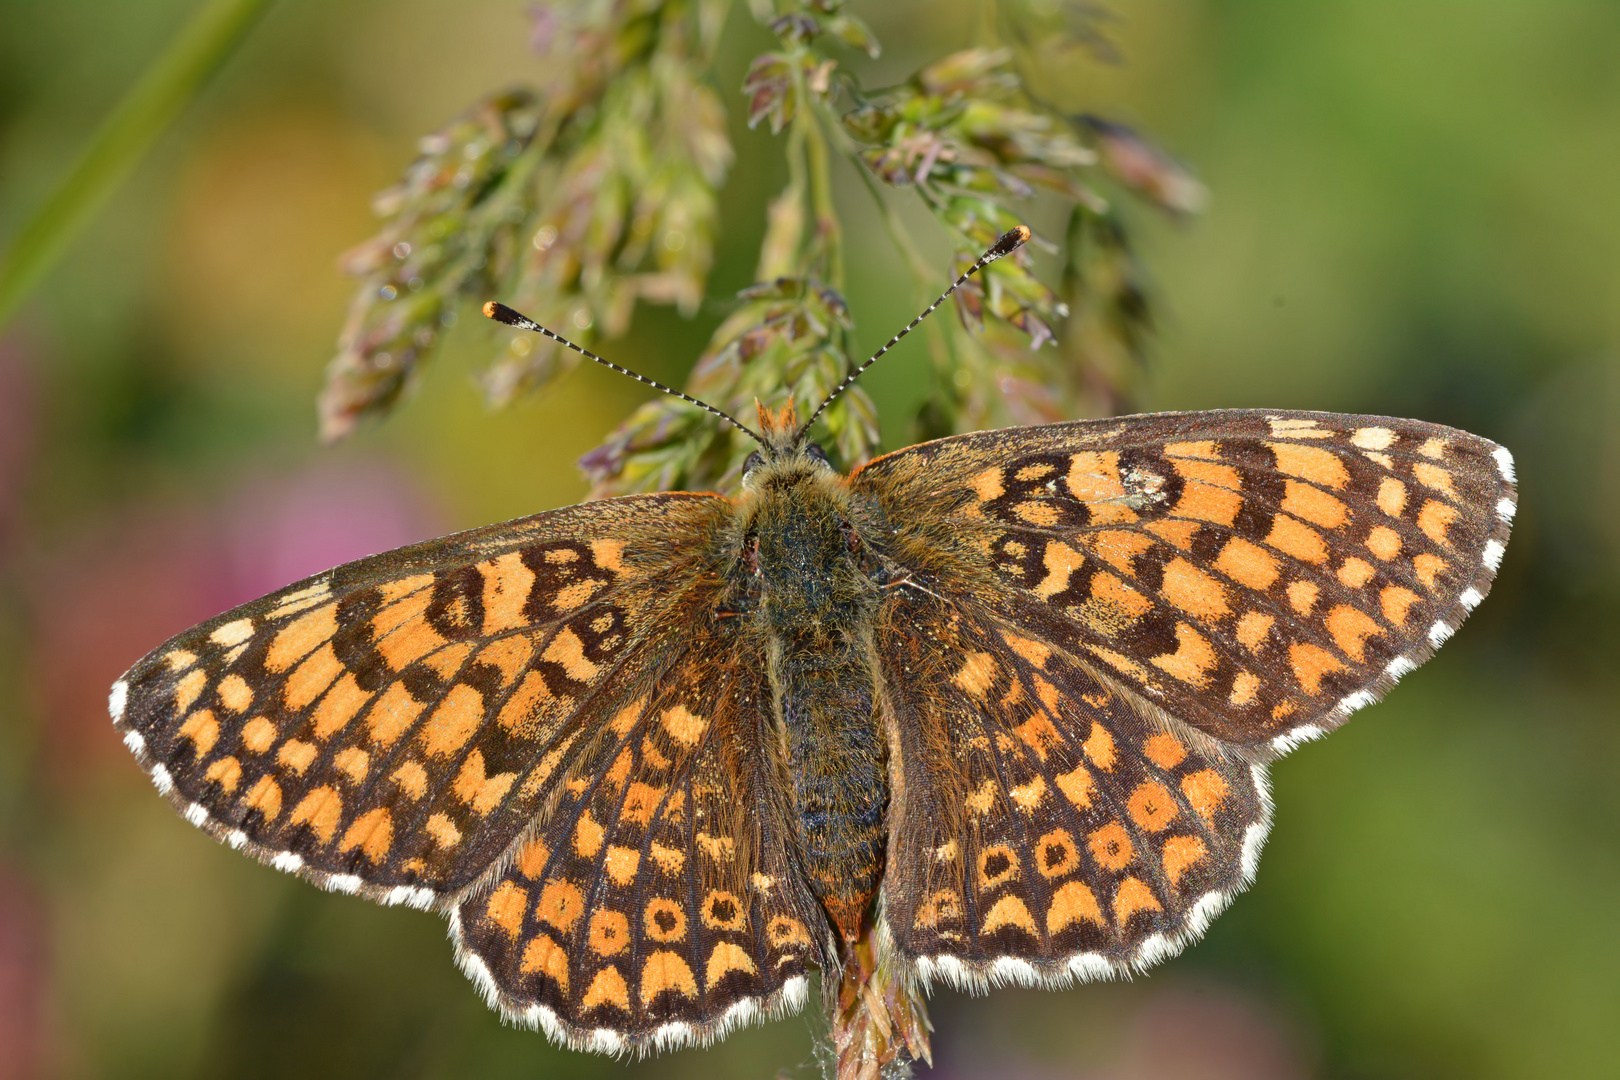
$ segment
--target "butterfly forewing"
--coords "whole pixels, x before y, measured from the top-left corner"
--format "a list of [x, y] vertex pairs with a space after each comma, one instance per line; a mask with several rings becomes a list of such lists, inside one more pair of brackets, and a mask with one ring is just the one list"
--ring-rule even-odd
[[680, 591], [704, 584], [705, 544], [673, 541], [702, 537], [726, 503], [711, 497], [666, 494], [570, 508], [421, 544], [340, 567], [209, 621], [169, 641], [135, 665], [113, 689], [112, 711], [126, 741], [185, 816], [231, 844], [332, 887], [425, 907], [469, 886], [499, 860], [552, 792], [547, 776], [644, 682], [655, 678], [672, 624], [669, 607], [692, 601]]
[[1507, 539], [1515, 495], [1507, 452], [1485, 440], [1444, 426], [1380, 417], [1236, 411], [1130, 417], [960, 436], [904, 450], [875, 461], [852, 478], [852, 487], [875, 497], [895, 533], [895, 558], [932, 589], [977, 605], [1078, 655], [1123, 687], [1227, 744], [1283, 749], [1331, 728], [1425, 659], [1486, 593]]
[[555, 798], [502, 876], [464, 901], [453, 918], [463, 965], [512, 1020], [541, 1028], [568, 1045], [613, 1051], [706, 1041], [749, 1019], [798, 1007], [805, 995], [807, 969], [822, 962], [827, 923], [792, 864], [784, 822], [786, 781], [775, 759], [757, 752], [774, 730], [764, 656], [745, 637], [725, 642], [703, 628], [658, 685], [624, 707], [589, 737], [591, 745], [553, 778]]

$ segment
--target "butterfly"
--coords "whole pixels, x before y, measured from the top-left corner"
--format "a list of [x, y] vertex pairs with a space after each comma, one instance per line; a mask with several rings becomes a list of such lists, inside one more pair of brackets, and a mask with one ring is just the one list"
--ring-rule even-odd
[[[633, 1052], [709, 1041], [746, 1022], [799, 1009], [819, 968], [830, 1009], [868, 1013], [867, 1034], [927, 1054], [920, 993], [940, 982], [975, 991], [1006, 983], [1054, 987], [1142, 970], [1180, 951], [1251, 881], [1272, 817], [1266, 769], [1280, 755], [1335, 728], [1425, 660], [1484, 597], [1503, 555], [1516, 502], [1512, 455], [1490, 441], [1446, 426], [1386, 417], [1253, 409], [1130, 416], [959, 435], [901, 449], [840, 475], [789, 407], [759, 413], [757, 438], [737, 497], [679, 492], [611, 498], [444, 537], [343, 565], [211, 619], [156, 648], [113, 686], [109, 708], [126, 744], [184, 818], [230, 846], [326, 888], [448, 915], [458, 963], [503, 1016], [582, 1050]], [[1029, 237], [1010, 232], [956, 283]], [[551, 333], [495, 303], [493, 318]]]

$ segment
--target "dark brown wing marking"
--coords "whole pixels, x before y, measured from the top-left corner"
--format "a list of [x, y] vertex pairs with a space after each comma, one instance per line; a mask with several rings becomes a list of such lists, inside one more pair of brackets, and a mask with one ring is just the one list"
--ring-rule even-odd
[[1060, 648], [923, 596], [897, 602], [890, 625], [879, 639], [901, 773], [883, 896], [888, 936], [927, 981], [942, 980], [972, 991], [1003, 983], [1055, 986], [1140, 970], [1181, 950], [1250, 881], [1271, 820], [1264, 766], [1170, 719], [1139, 708]]
[[730, 508], [717, 497], [661, 494], [583, 505], [452, 536], [348, 564], [210, 620], [176, 637], [137, 663], [114, 687], [109, 708], [126, 743], [184, 817], [232, 846], [331, 889], [422, 907], [445, 906], [501, 859], [550, 791], [546, 778], [568, 746], [602, 728], [616, 703], [608, 688], [656, 676], [657, 647], [671, 632], [670, 606], [682, 600], [675, 582], [703, 582], [701, 538]]
[[1483, 598], [1503, 554], [1515, 505], [1512, 458], [1504, 448], [1454, 428], [1384, 417], [1235, 411], [1129, 417], [959, 436], [913, 447], [874, 461], [850, 480], [856, 491], [876, 499], [892, 537], [887, 551], [922, 587], [979, 604], [1073, 652], [1170, 714], [1223, 741], [1280, 753], [1339, 724], [1425, 660]]
[[573, 1047], [604, 1052], [645, 1051], [719, 1039], [735, 1026], [797, 1010], [806, 997], [807, 968], [822, 962], [830, 930], [787, 851], [784, 792], [790, 790], [775, 758], [758, 752], [775, 741], [764, 656], [738, 654], [744, 646], [711, 638], [695, 643], [655, 687], [616, 711], [556, 777], [541, 825], [521, 844], [510, 867], [469, 894], [451, 915], [460, 963], [505, 1016]]

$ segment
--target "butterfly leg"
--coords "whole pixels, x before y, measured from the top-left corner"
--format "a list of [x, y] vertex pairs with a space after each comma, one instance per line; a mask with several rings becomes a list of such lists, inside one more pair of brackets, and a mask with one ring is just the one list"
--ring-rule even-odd
[[886, 590], [905, 587], [909, 588], [943, 602], [945, 598], [919, 583], [911, 571], [903, 568], [895, 568], [891, 570], [886, 568], [885, 572], [878, 580], [880, 589]]

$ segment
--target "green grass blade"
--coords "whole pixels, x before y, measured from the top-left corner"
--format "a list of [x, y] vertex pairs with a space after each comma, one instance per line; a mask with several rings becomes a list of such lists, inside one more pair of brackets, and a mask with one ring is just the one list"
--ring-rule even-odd
[[208, 0], [109, 115], [64, 180], [24, 226], [0, 262], [0, 327], [5, 325], [24, 296], [62, 253], [190, 100], [233, 53], [273, 0]]

